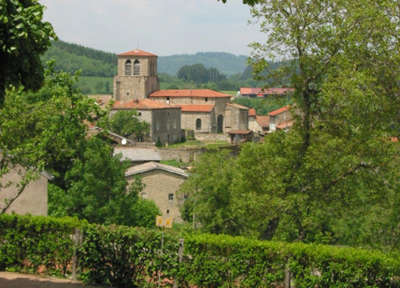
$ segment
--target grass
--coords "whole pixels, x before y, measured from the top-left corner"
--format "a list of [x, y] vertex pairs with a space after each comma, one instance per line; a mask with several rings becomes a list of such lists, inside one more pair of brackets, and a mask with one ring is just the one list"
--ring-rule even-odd
[[172, 159], [174, 160], [161, 160], [160, 163], [163, 164], [168, 165], [179, 168], [185, 168], [186, 166], [186, 164], [178, 160]]

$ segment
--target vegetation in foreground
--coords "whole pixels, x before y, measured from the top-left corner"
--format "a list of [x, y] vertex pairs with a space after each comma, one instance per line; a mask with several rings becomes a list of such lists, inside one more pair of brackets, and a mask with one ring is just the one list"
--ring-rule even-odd
[[[76, 219], [9, 215], [0, 215], [0, 242], [8, 244], [0, 246], [0, 269], [9, 269], [14, 271], [37, 272], [39, 269], [53, 275], [67, 276], [71, 275], [71, 264], [76, 250], [77, 263], [81, 278], [87, 283], [125, 288], [130, 287], [159, 287], [161, 281], [162, 285], [170, 286], [174, 280], [179, 287], [268, 287], [282, 287], [287, 271], [290, 270], [291, 279], [298, 288], [322, 287], [399, 287], [400, 263], [398, 257], [377, 251], [324, 245], [251, 240], [241, 237], [234, 237], [223, 235], [197, 234], [180, 234], [152, 229], [137, 228], [122, 226], [104, 226], [81, 222]], [[82, 236], [82, 243], [77, 243], [71, 235], [76, 233], [78, 228]], [[161, 240], [163, 245], [160, 251]]]

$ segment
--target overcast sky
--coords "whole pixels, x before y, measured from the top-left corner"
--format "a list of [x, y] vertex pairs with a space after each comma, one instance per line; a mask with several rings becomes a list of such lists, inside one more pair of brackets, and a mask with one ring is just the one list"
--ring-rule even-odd
[[144, 50], [155, 53], [161, 56], [186, 53], [190, 54], [198, 52], [219, 51], [248, 55], [251, 49], [246, 46], [251, 42], [263, 40], [263, 36], [258, 30], [257, 26], [247, 24], [250, 17], [249, 7], [242, 4], [242, 0], [231, 0], [224, 4], [215, 0], [40, 0], [47, 8], [45, 12], [45, 20], [51, 22], [58, 36], [62, 40], [109, 52], [120, 53], [138, 48]]

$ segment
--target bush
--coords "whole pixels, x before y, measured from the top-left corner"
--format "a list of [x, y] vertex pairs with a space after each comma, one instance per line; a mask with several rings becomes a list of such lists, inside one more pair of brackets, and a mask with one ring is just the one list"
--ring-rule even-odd
[[205, 234], [185, 234], [185, 250], [180, 263], [178, 253], [180, 235], [173, 232], [165, 233], [162, 252], [161, 247], [162, 232], [158, 230], [111, 225], [107, 226], [89, 224], [70, 218], [59, 219], [47, 217], [0, 215], [0, 268], [36, 272], [43, 266], [48, 273], [66, 274], [70, 273], [72, 255], [76, 248], [71, 237], [76, 227], [83, 231], [83, 241], [78, 250], [78, 254], [81, 276], [86, 282], [115, 287], [157, 287], [159, 271], [162, 280], [175, 279], [178, 283], [178, 287], [189, 287], [189, 284], [199, 287], [281, 287], [288, 269], [290, 270], [292, 280], [297, 288], [320, 287], [400, 287], [400, 261], [397, 257], [377, 251], [335, 246], [251, 240], [247, 238]]

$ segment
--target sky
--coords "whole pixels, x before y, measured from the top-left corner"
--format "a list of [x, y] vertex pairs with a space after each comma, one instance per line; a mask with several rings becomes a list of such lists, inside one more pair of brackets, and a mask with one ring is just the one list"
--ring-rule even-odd
[[58, 36], [61, 40], [109, 52], [120, 53], [135, 49], [140, 49], [164, 56], [176, 54], [192, 54], [198, 52], [207, 52], [211, 51], [228, 52], [238, 55], [249, 55], [251, 50], [247, 45], [254, 41], [262, 41], [263, 37], [255, 24], [248, 24], [248, 20], [251, 19], [249, 6], [242, 4], [242, 0], [230, 0], [225, 4], [216, 0], [40, 0], [47, 8], [44, 15], [44, 19], [52, 24]]

